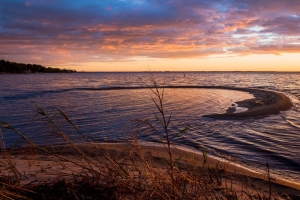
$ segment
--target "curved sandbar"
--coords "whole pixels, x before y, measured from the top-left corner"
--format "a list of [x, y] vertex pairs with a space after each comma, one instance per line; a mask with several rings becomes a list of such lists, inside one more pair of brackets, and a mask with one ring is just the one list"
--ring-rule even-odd
[[[264, 116], [272, 114], [277, 114], [281, 111], [289, 110], [293, 105], [289, 98], [282, 94], [276, 92], [258, 89], [246, 88], [241, 88], [221, 86], [158, 86], [158, 88], [190, 89], [194, 88], [205, 89], [217, 89], [234, 90], [247, 92], [253, 95], [254, 97], [253, 99], [249, 99], [237, 102], [234, 102], [240, 107], [244, 107], [249, 109], [243, 112], [237, 113], [230, 113], [236, 109], [232, 108], [229, 108], [226, 113], [219, 114], [219, 113], [207, 115], [203, 115], [203, 117], [218, 118], [218, 119], [227, 118], [244, 118]], [[150, 87], [142, 87], [138, 86], [136, 87], [119, 87], [97, 88], [76, 88], [76, 90], [127, 90], [146, 89]]]
[[291, 108], [293, 105], [290, 99], [286, 96], [280, 93], [275, 92], [271, 91], [257, 89], [243, 88], [226, 88], [222, 87], [219, 89], [230, 89], [244, 91], [254, 95], [254, 99], [249, 99], [237, 102], [238, 106], [248, 108], [248, 110], [243, 112], [237, 113], [230, 113], [230, 109], [227, 110], [227, 113], [219, 114], [215, 114], [205, 115], [202, 117], [207, 117], [220, 119], [225, 118], [243, 118], [256, 117], [265, 116], [273, 114], [277, 114], [281, 111], [285, 111]]

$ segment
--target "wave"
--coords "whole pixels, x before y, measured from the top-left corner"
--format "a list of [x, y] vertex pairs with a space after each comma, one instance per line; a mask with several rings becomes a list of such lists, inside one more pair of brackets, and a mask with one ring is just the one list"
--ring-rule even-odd
[[6, 100], [22, 100], [26, 99], [35, 98], [39, 96], [46, 95], [44, 94], [61, 93], [66, 92], [74, 90], [74, 88], [72, 89], [68, 89], [52, 90], [47, 90], [35, 92], [29, 92], [17, 94], [8, 95], [1, 98], [3, 99]]
[[[5, 100], [16, 100], [20, 99], [21, 100], [23, 99], [34, 98], [45, 94], [60, 93], [72, 91], [97, 91], [118, 90], [130, 90], [145, 89], [154, 88], [154, 86], [113, 86], [111, 87], [102, 87], [98, 88], [92, 87], [86, 87], [68, 88], [56, 90], [45, 90], [34, 92], [29, 92], [17, 94], [8, 95], [3, 97], [1, 97]], [[182, 85], [178, 86], [174, 85], [168, 85], [166, 86], [156, 86], [159, 88], [181, 89], [211, 89], [217, 89], [236, 90], [243, 91], [252, 93], [256, 91], [257, 92], [263, 90], [252, 88], [240, 88], [228, 86], [204, 86]]]

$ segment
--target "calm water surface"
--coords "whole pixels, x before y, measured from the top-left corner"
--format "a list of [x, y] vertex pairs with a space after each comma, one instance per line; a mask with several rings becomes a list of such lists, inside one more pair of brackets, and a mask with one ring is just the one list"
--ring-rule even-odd
[[[245, 92], [215, 89], [199, 89], [195, 88], [185, 89], [165, 89], [165, 110], [168, 115], [172, 115], [170, 128], [174, 137], [174, 142], [191, 148], [208, 151], [212, 155], [223, 158], [236, 160], [240, 164], [256, 170], [262, 170], [268, 160], [272, 171], [276, 176], [300, 182], [300, 114], [299, 110], [300, 102], [300, 73], [294, 73], [155, 73], [154, 75], [158, 83], [162, 85], [183, 86], [226, 86], [265, 89], [279, 92], [288, 96], [294, 104], [293, 108], [280, 114], [258, 119], [257, 118], [240, 120], [219, 120], [201, 117], [205, 114], [222, 113], [236, 101], [251, 98], [253, 96]], [[38, 106], [46, 110], [54, 116], [57, 112], [52, 108], [55, 106], [64, 111], [68, 116], [89, 139], [96, 141], [123, 141], [131, 138], [131, 134], [137, 134], [139, 139], [143, 141], [161, 142], [160, 132], [152, 132], [147, 124], [141, 122], [148, 120], [154, 125], [158, 125], [154, 116], [156, 109], [151, 99], [152, 94], [149, 89], [112, 89], [118, 87], [144, 87], [142, 80], [149, 84], [149, 75], [145, 73], [77, 73], [75, 74], [41, 74], [19, 75], [0, 75], [0, 115], [2, 119], [9, 123], [33, 141], [39, 144], [58, 144], [64, 142], [49, 123], [41, 116], [35, 116]], [[1, 128], [6, 146], [25, 145], [24, 141], [9, 130]], [[78, 132], [62, 119], [55, 118], [62, 129], [72, 138], [78, 142], [81, 142]], [[185, 134], [176, 134], [186, 127], [191, 127]], [[110, 87], [111, 90], [102, 90]]]

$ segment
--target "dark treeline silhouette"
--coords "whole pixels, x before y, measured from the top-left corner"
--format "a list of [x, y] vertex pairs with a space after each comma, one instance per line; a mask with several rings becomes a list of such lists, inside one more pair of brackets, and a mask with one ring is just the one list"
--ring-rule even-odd
[[65, 69], [53, 68], [48, 67], [44, 67], [40, 65], [34, 64], [27, 64], [11, 62], [3, 60], [0, 60], [0, 73], [41, 73], [69, 73], [76, 72], [76, 70]]

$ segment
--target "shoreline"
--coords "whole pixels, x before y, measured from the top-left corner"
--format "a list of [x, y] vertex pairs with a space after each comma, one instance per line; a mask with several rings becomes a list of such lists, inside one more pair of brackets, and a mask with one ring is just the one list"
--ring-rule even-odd
[[[27, 174], [27, 178], [23, 180], [23, 184], [27, 184], [31, 182], [47, 180], [65, 177], [66, 178], [72, 176], [74, 171], [76, 172], [82, 170], [68, 159], [79, 163], [83, 163], [86, 161], [77, 155], [78, 153], [74, 152], [74, 146], [66, 145], [61, 145], [59, 146], [47, 146], [41, 147], [49, 151], [55, 152], [55, 155], [48, 155], [40, 150], [35, 149], [36, 155], [30, 155], [31, 147], [25, 147], [18, 149], [13, 149], [10, 154], [13, 162], [16, 163], [16, 168], [23, 174]], [[250, 180], [251, 184], [266, 190], [268, 189], [269, 185], [267, 178], [264, 174], [260, 173], [239, 165], [233, 162], [223, 160], [207, 155], [207, 159], [204, 166], [204, 157], [202, 152], [182, 146], [174, 145], [172, 148], [173, 159], [180, 158], [180, 165], [184, 166], [188, 163], [191, 163], [191, 158], [199, 167], [206, 166], [213, 169], [219, 167], [224, 169], [224, 173], [230, 174], [236, 182], [235, 188], [239, 186], [241, 180]], [[102, 147], [113, 158], [117, 158], [128, 154], [128, 147], [135, 144], [119, 143], [89, 143], [85, 144], [76, 144], [76, 148], [78, 148], [90, 158], [96, 158], [104, 163], [105, 157], [94, 152], [98, 151], [96, 147]], [[164, 169], [168, 160], [168, 154], [162, 143], [154, 143], [142, 142], [138, 144], [145, 155], [151, 155], [157, 165], [157, 170]], [[272, 190], [283, 193], [295, 196], [300, 195], [300, 183], [292, 182], [287, 180], [275, 178], [277, 179], [272, 181]], [[61, 161], [61, 157], [65, 159], [63, 166], [54, 166]], [[5, 155], [1, 154], [1, 159], [3, 159]], [[3, 175], [3, 170], [0, 174]]]
[[[260, 179], [263, 181], [267, 181], [266, 177], [264, 177], [262, 173], [252, 170], [237, 163], [210, 155], [207, 155], [207, 164], [211, 167], [215, 167], [216, 165], [223, 166], [226, 171], [233, 174], [237, 175], [246, 176], [252, 178]], [[199, 160], [198, 159], [197, 163], [200, 167], [204, 162], [203, 153], [195, 149], [191, 149], [187, 147], [176, 144], [171, 146], [172, 152], [176, 158], [180, 156], [183, 161], [189, 160], [188, 159], [196, 156]], [[145, 153], [150, 152], [154, 155], [161, 159], [167, 159], [168, 155], [162, 143], [142, 142], [138, 142], [142, 149]], [[276, 178], [276, 181], [272, 181], [273, 184], [277, 184], [296, 189], [300, 191], [300, 183], [290, 181], [284, 179]], [[110, 149], [120, 149], [124, 148], [128, 144], [124, 143], [109, 143], [105, 145]], [[83, 145], [89, 145], [91, 144], [80, 144]]]

